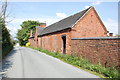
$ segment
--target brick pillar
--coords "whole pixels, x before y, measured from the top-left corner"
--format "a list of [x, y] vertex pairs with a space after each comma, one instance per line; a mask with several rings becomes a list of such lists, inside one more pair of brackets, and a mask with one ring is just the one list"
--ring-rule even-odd
[[30, 37], [32, 37], [32, 29], [30, 32]]

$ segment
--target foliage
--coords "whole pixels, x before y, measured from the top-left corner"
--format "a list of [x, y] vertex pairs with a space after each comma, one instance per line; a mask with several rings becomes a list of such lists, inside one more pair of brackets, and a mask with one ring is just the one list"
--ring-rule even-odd
[[24, 21], [21, 25], [21, 29], [18, 30], [17, 34], [17, 38], [19, 41], [19, 43], [21, 46], [25, 46], [28, 41], [28, 39], [30, 35], [30, 30], [33, 30], [33, 34], [35, 31], [35, 27], [40, 25], [41, 24], [37, 21], [33, 21], [29, 20], [28, 21]]
[[26, 42], [26, 47], [30, 46], [30, 45], [29, 41], [27, 44]]
[[2, 58], [2, 26], [1, 17], [0, 20], [0, 61]]
[[95, 72], [104, 76], [107, 78], [109, 78], [115, 80], [115, 78], [118, 79], [119, 73], [115, 68], [106, 68], [100, 65], [96, 64], [92, 64], [87, 60], [80, 57], [76, 57], [71, 55], [62, 55], [57, 52], [49, 52], [48, 50], [40, 49], [42, 48], [37, 48], [29, 47], [39, 51], [47, 54], [54, 57], [59, 59], [63, 61], [73, 65], [80, 68], [85, 69], [90, 71]]
[[0, 26], [2, 29], [2, 54], [3, 58], [8, 54], [13, 47], [13, 45], [11, 41], [10, 35], [8, 30], [5, 26], [5, 24], [2, 18], [0, 16]]
[[16, 40], [11, 40], [12, 44], [15, 45], [17, 45], [15, 44], [19, 42]]

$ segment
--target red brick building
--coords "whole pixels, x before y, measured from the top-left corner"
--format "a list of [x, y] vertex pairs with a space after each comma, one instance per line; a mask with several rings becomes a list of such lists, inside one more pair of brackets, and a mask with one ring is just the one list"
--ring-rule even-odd
[[31, 45], [31, 46], [35, 47], [39, 47], [50, 51], [52, 52], [56, 52], [57, 51], [62, 54], [64, 53], [65, 54], [71, 54], [71, 39], [74, 38], [92, 37], [105, 37], [107, 36], [107, 32], [106, 28], [101, 20], [99, 16], [94, 8], [95, 7], [89, 7], [89, 8], [84, 10], [80, 12], [70, 16], [51, 25], [46, 27], [46, 24], [44, 23], [37, 27], [36, 26], [36, 31], [34, 37], [31, 31], [29, 41]]

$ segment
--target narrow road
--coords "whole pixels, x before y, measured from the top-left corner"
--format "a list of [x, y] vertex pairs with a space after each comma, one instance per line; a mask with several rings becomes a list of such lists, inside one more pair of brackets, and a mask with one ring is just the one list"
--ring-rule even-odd
[[28, 48], [16, 46], [10, 53], [7, 58], [3, 63], [3, 69], [5, 72], [7, 77], [10, 78], [99, 78], [99, 77], [88, 72], [82, 70], [75, 67], [73, 67], [73, 66], [63, 62], [60, 60], [47, 55], [38, 51]]

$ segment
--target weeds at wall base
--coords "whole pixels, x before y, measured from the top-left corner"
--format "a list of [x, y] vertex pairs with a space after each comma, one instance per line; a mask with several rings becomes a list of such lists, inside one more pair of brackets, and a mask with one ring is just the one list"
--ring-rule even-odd
[[[28, 47], [34, 49], [47, 54], [54, 57], [59, 59], [72, 65], [82, 69], [86, 70], [99, 76], [102, 78], [104, 78], [108, 80], [119, 80], [120, 79], [119, 75], [119, 71], [114, 68], [106, 68], [100, 65], [96, 64], [91, 64], [89, 61], [79, 57], [77, 57], [70, 55], [62, 55], [57, 52], [50, 52], [50, 51], [39, 48]], [[101, 76], [102, 75], [104, 76]]]

